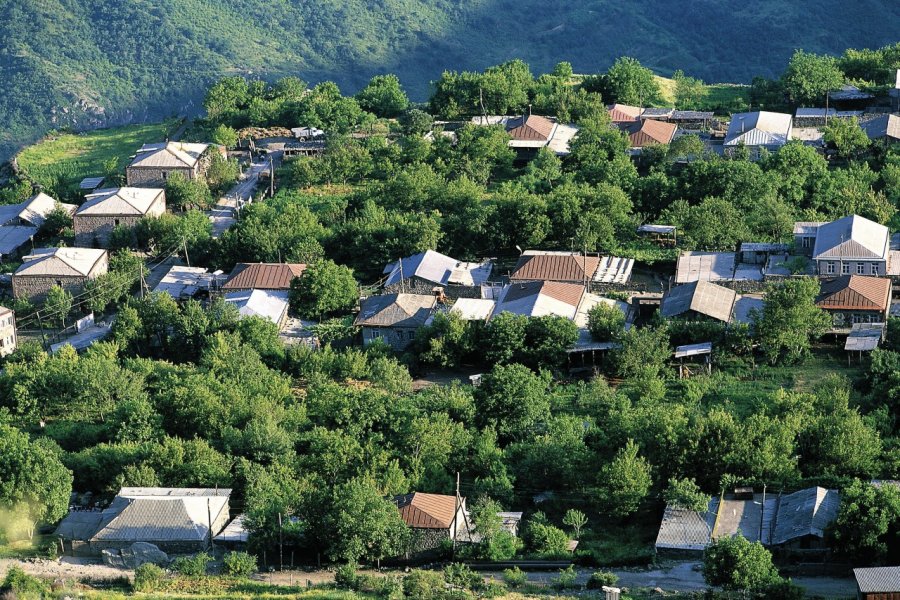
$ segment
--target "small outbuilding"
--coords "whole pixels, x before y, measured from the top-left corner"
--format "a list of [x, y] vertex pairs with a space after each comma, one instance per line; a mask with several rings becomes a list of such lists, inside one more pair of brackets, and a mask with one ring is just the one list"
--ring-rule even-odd
[[900, 600], [900, 566], [888, 566], [886, 567], [858, 568], [853, 570], [857, 586], [857, 600]]

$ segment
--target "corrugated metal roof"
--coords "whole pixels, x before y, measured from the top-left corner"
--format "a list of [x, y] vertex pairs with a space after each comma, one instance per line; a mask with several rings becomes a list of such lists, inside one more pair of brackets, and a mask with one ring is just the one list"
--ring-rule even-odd
[[616, 103], [608, 107], [608, 113], [612, 122], [615, 123], [624, 123], [636, 121], [641, 115], [644, 109], [640, 107]]
[[660, 314], [665, 317], [675, 317], [691, 311], [728, 323], [731, 319], [737, 296], [736, 291], [705, 281], [696, 281], [674, 287], [663, 296], [660, 308]]
[[889, 567], [857, 568], [853, 570], [860, 593], [896, 593], [900, 592], [900, 566], [893, 566]]
[[103, 520], [103, 513], [99, 511], [72, 511], [59, 523], [53, 535], [69, 540], [86, 541], [90, 539], [99, 527]]
[[583, 285], [574, 283], [543, 281], [509, 283], [501, 293], [498, 304], [494, 312], [494, 316], [505, 312], [532, 317], [555, 315], [570, 319], [574, 319], [585, 291]]
[[222, 531], [219, 535], [214, 536], [214, 541], [222, 543], [228, 542], [231, 543], [246, 543], [249, 539], [249, 533], [244, 524], [244, 515], [242, 514], [232, 519]]
[[645, 224], [638, 227], [637, 231], [643, 233], [672, 234], [676, 232], [676, 226], [666, 225]]
[[135, 158], [128, 167], [138, 167], [157, 168], [161, 167], [176, 168], [193, 168], [210, 145], [201, 143], [169, 142], [146, 144], [139, 149]]
[[677, 130], [677, 126], [674, 124], [656, 120], [644, 119], [625, 128], [629, 136], [631, 147], [636, 148], [640, 148], [651, 145], [668, 145], [672, 140]]
[[706, 281], [729, 280], [734, 277], [736, 261], [736, 252], [704, 252], [686, 251], [679, 256], [676, 267], [676, 283], [683, 283], [701, 280]]
[[873, 140], [887, 137], [896, 140], [900, 140], [900, 116], [893, 114], [885, 114], [872, 119], [867, 120], [860, 124], [862, 128], [868, 137]]
[[238, 263], [234, 268], [223, 286], [223, 290], [229, 291], [254, 289], [277, 290], [289, 290], [293, 279], [301, 276], [306, 268], [306, 264], [282, 263]]
[[287, 312], [289, 304], [289, 292], [284, 290], [251, 289], [253, 290], [240, 290], [225, 293], [224, 298], [225, 302], [235, 305], [242, 317], [257, 316], [268, 320], [280, 326]]
[[817, 230], [813, 253], [813, 258], [817, 260], [835, 258], [848, 259], [853, 258], [886, 260], [890, 245], [890, 235], [887, 227], [857, 215], [850, 215], [840, 219], [820, 225]]
[[853, 275], [846, 275], [830, 280], [824, 280], [821, 285], [820, 293], [816, 300], [816, 305], [823, 309], [842, 310], [859, 310], [884, 311], [889, 307], [891, 295], [891, 279]]
[[206, 497], [179, 497], [173, 498], [155, 497], [124, 498], [119, 495], [103, 513], [103, 520], [98, 531], [91, 537], [91, 541], [122, 542], [148, 541], [171, 542], [184, 541], [201, 542], [208, 538], [210, 518], [215, 523], [219, 514], [227, 508], [228, 496]]
[[[410, 494], [395, 497], [395, 502], [405, 523], [411, 528], [436, 529], [450, 529], [456, 515], [456, 497], [454, 496], [415, 492]], [[464, 507], [465, 500], [463, 497], [462, 503]]]
[[354, 323], [357, 326], [388, 327], [392, 326], [414, 328], [425, 325], [431, 315], [436, 302], [435, 296], [431, 295], [407, 294], [399, 294], [395, 293], [370, 297], [363, 301], [360, 312]]
[[0, 255], [8, 256], [15, 253], [25, 244], [33, 238], [39, 231], [38, 227], [26, 226], [5, 225], [0, 227]]
[[159, 283], [152, 291], [157, 292], [164, 292], [176, 299], [184, 297], [192, 297], [202, 290], [208, 290], [216, 276], [208, 272], [206, 268], [198, 267], [192, 267], [173, 265]]
[[551, 138], [556, 127], [556, 123], [548, 118], [537, 115], [522, 116], [509, 119], [506, 123], [506, 131], [514, 141], [537, 141], [548, 142]]
[[33, 251], [31, 255], [24, 257], [25, 262], [15, 271], [15, 276], [88, 276], [93, 274], [96, 267], [106, 256], [106, 250], [74, 247], [67, 247], [63, 248], [44, 248]]
[[656, 541], [656, 548], [663, 549], [702, 551], [709, 545], [718, 507], [718, 498], [712, 498], [709, 502], [707, 511], [700, 513], [690, 510], [667, 505], [665, 510]]
[[48, 214], [58, 206], [62, 207], [68, 214], [72, 215], [77, 207], [72, 204], [59, 203], [53, 198], [44, 193], [39, 193], [20, 203], [0, 206], [0, 225], [6, 225], [20, 220], [39, 228], [44, 222]]
[[489, 260], [482, 263], [463, 262], [432, 250], [427, 251], [404, 258], [400, 261], [387, 265], [383, 271], [387, 276], [384, 286], [390, 286], [398, 283], [402, 280], [406, 280], [414, 276], [439, 285], [455, 284], [466, 285], [480, 285], [489, 279], [493, 265]]
[[165, 193], [163, 189], [126, 187], [99, 190], [87, 195], [86, 200], [75, 212], [75, 216], [143, 216], [155, 208], [154, 214], [159, 214], [165, 211]]
[[778, 113], [763, 111], [733, 114], [724, 142], [724, 146], [735, 146], [741, 144], [748, 146], [766, 146], [783, 145], [789, 141], [792, 128], [792, 118], [790, 114]]
[[683, 358], [693, 356], [709, 354], [712, 352], [712, 342], [703, 342], [705, 343], [692, 344], [675, 347], [674, 358]]
[[555, 253], [536, 251], [526, 251], [519, 258], [515, 268], [510, 276], [510, 281], [543, 281], [582, 282], [592, 280], [601, 262], [600, 257], [569, 253]]
[[463, 320], [488, 320], [493, 312], [496, 305], [496, 301], [491, 299], [471, 298], [460, 298], [454, 304], [450, 311], [459, 315]]
[[810, 535], [818, 537], [824, 537], [824, 529], [837, 517], [840, 501], [839, 491], [835, 490], [830, 490], [820, 487], [812, 487], [781, 497], [778, 507], [771, 543], [775, 545], [786, 543], [794, 539]]
[[816, 235], [818, 228], [827, 222], [794, 222], [793, 233], [796, 235]]

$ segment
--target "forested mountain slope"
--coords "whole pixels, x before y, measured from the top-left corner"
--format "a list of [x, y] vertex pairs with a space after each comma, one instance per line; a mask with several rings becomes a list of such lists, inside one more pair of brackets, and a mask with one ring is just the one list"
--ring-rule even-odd
[[415, 99], [425, 99], [428, 83], [446, 69], [475, 69], [520, 56], [538, 70], [547, 70], [558, 60], [569, 60], [580, 73], [605, 69], [618, 55], [632, 55], [664, 75], [677, 68], [706, 80], [748, 81], [754, 75], [775, 76], [797, 46], [813, 52], [839, 52], [848, 47], [876, 47], [896, 41], [900, 4], [892, 0], [824, 0], [813, 5], [803, 0], [693, 0], [687, 4], [673, 0], [569, 0], [550, 2], [535, 0], [183, 0], [0, 0], [0, 157], [52, 127], [72, 125], [78, 128], [153, 118], [197, 110], [199, 96], [210, 81], [227, 72], [258, 74], [265, 78], [295, 73], [307, 80], [332, 79], [351, 91], [377, 72], [396, 71]]

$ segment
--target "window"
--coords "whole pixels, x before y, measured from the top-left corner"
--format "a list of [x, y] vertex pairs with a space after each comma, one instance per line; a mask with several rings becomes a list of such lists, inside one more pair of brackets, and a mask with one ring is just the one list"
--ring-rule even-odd
[[870, 271], [871, 275], [878, 275], [878, 267], [877, 263], [871, 263], [870, 266]]
[[164, 181], [166, 181], [168, 176], [168, 173], [164, 171], [162, 173], [162, 177]]
[[857, 314], [853, 314], [852, 317], [852, 323], [856, 324], [864, 322], [863, 321], [863, 319], [861, 315]]
[[841, 266], [841, 273], [844, 274], [849, 274], [850, 272], [850, 264], [848, 263], [842, 263]]
[[808, 248], [812, 247], [812, 242], [814, 238], [808, 237], [802, 237], [801, 240], [801, 244], [802, 248]]
[[863, 263], [857, 263], [857, 267], [856, 272], [859, 275], [863, 275], [865, 271], [865, 264]]
[[835, 272], [835, 262], [828, 262], [826, 266], [826, 273], [829, 274], [834, 274]]
[[120, 224], [120, 219], [114, 219], [114, 224], [115, 226], [119, 226]]

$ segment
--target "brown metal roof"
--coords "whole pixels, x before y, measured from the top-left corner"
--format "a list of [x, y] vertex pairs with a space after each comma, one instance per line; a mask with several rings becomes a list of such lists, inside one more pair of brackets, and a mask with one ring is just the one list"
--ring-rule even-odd
[[545, 117], [537, 115], [530, 115], [508, 120], [506, 127], [507, 133], [511, 136], [513, 140], [522, 141], [532, 141], [536, 140], [545, 141], [549, 140], [555, 127], [555, 123]]
[[662, 121], [646, 119], [628, 126], [627, 129], [630, 141], [632, 147], [637, 148], [656, 144], [667, 145], [671, 142], [677, 129], [676, 125]]
[[456, 514], [456, 497], [452, 496], [414, 492], [410, 494], [395, 497], [394, 501], [400, 511], [402, 519], [409, 527], [429, 529], [450, 529]]
[[822, 281], [820, 294], [817, 299], [816, 303], [820, 308], [838, 310], [870, 310], [885, 311], [889, 305], [891, 296], [891, 280], [884, 278], [850, 275], [846, 275], [830, 280]]
[[513, 272], [510, 277], [510, 281], [551, 281], [574, 282], [580, 283], [591, 279], [596, 272], [600, 264], [600, 257], [558, 254], [523, 254], [519, 259]]
[[615, 123], [624, 123], [637, 121], [644, 109], [641, 107], [637, 107], [618, 103], [611, 105], [608, 109], [608, 113], [612, 122]]
[[222, 289], [232, 291], [254, 289], [277, 290], [288, 290], [293, 279], [301, 276], [306, 268], [306, 264], [274, 263], [237, 263]]

